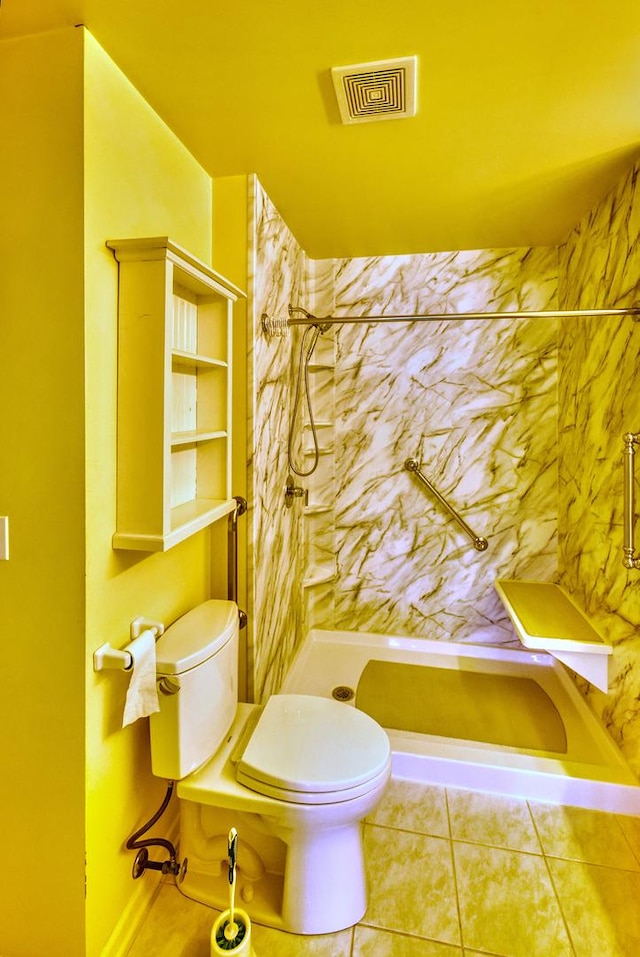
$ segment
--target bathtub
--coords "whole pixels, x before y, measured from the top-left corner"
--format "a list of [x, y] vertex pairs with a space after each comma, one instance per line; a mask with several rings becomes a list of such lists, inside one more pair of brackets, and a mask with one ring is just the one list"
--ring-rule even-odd
[[[617, 747], [572, 682], [563, 665], [547, 653], [493, 646], [315, 629], [306, 638], [282, 685], [281, 693], [301, 693], [348, 698], [350, 688], [355, 696], [345, 702], [353, 707], [361, 696], [368, 711], [377, 718], [377, 703], [398, 698], [398, 708], [409, 693], [384, 683], [387, 666], [370, 663], [385, 662], [410, 667], [401, 671], [409, 677], [414, 695], [420, 694], [421, 667], [435, 690], [439, 684], [457, 695], [451, 713], [482, 707], [485, 685], [494, 685], [509, 704], [484, 741], [452, 736], [441, 726], [437, 734], [387, 728], [393, 752], [393, 776], [404, 780], [484, 791], [625, 814], [640, 814], [640, 786]], [[518, 741], [517, 679], [524, 679], [520, 687], [535, 690], [540, 702], [547, 699], [550, 720], [560, 726], [552, 735], [563, 740], [547, 748], [538, 744], [531, 723], [540, 704], [532, 700], [527, 706], [527, 690], [523, 692], [522, 726], [529, 725], [523, 747]], [[494, 715], [500, 711], [494, 700], [490, 706]], [[428, 701], [431, 695], [427, 690], [420, 700]]]

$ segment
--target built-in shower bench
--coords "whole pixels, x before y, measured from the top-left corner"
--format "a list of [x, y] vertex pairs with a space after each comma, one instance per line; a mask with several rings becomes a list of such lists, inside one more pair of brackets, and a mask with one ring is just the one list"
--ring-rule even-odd
[[554, 583], [533, 581], [496, 580], [495, 588], [508, 614], [524, 647], [533, 650], [544, 650], [604, 692], [608, 691], [608, 658], [612, 653], [612, 646], [606, 643], [562, 587]]

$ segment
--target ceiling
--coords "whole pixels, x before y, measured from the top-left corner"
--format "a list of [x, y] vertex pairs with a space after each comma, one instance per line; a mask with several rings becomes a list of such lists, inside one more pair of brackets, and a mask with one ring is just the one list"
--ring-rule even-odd
[[[106, 51], [213, 177], [255, 172], [303, 247], [314, 258], [373, 255], [557, 243], [640, 153], [640, 3], [635, 0], [389, 0], [179, 0], [1, 0], [0, 39], [83, 22]], [[418, 56], [418, 113], [414, 118], [345, 126], [340, 121], [329, 72], [331, 67], [412, 55]]]

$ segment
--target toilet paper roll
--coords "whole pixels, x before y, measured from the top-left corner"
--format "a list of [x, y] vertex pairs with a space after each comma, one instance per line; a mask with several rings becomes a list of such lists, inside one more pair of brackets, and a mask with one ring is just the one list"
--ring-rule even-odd
[[156, 668], [155, 633], [151, 630], [146, 630], [127, 647], [127, 651], [131, 654], [133, 662], [133, 669], [126, 698], [123, 720], [123, 727], [137, 720], [160, 710], [156, 682]]

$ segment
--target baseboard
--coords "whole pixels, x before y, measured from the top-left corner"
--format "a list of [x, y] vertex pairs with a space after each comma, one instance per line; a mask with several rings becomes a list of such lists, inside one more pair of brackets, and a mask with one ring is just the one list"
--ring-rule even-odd
[[[144, 876], [133, 882], [133, 890], [129, 900], [114, 928], [109, 939], [101, 952], [100, 957], [126, 957], [152, 906], [163, 879], [163, 875], [158, 871], [151, 870], [146, 872]], [[176, 814], [166, 835], [167, 839], [176, 845], [179, 831], [179, 818]]]

